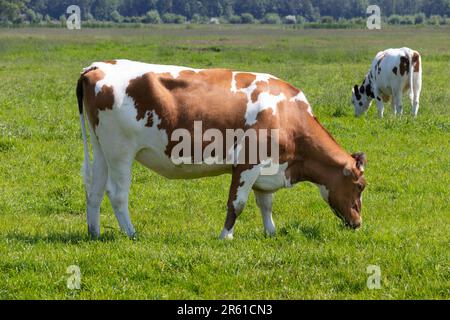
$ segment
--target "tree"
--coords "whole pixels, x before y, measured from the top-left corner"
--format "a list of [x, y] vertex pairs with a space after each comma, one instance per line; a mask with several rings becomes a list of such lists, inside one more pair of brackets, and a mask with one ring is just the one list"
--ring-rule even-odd
[[[66, 14], [67, 6], [74, 4], [80, 7], [83, 20], [87, 20], [92, 15], [98, 20], [119, 21], [139, 21], [147, 19], [146, 14], [151, 11], [155, 11], [161, 16], [167, 13], [185, 17], [193, 21], [204, 20], [211, 17], [216, 17], [236, 23], [240, 20], [244, 23], [254, 23], [254, 18], [263, 19], [267, 23], [279, 23], [276, 17], [301, 16], [308, 21], [320, 21], [320, 16], [331, 16], [336, 22], [343, 18], [353, 22], [357, 18], [367, 18], [366, 9], [369, 4], [375, 4], [380, 6], [383, 18], [393, 15], [403, 16], [397, 23], [411, 23], [411, 16], [414, 16], [414, 23], [423, 23], [425, 19], [421, 13], [428, 17], [433, 15], [450, 16], [450, 0], [310, 0], [0, 0], [0, 23], [19, 23], [23, 21], [39, 21], [41, 17], [48, 15], [53, 21]], [[177, 22], [185, 21], [185, 18], [167, 16]], [[444, 23], [447, 18], [443, 18], [439, 23]], [[289, 22], [285, 18], [283, 22]]]
[[186, 17], [179, 15], [171, 13], [166, 13], [162, 16], [162, 21], [163, 19], [164, 23], [181, 24], [186, 22]]
[[232, 15], [228, 17], [228, 22], [232, 24], [238, 24], [242, 23], [242, 18], [240, 16], [236, 15]]
[[242, 23], [247, 24], [252, 24], [256, 22], [256, 21], [253, 15], [249, 13], [244, 13], [241, 15]]
[[16, 22], [21, 19], [21, 15], [23, 11], [24, 9], [25, 11], [25, 1], [21, 0], [0, 0], [0, 23], [15, 22]]
[[278, 14], [276, 13], [268, 13], [264, 16], [263, 23], [272, 24], [281, 24], [281, 20]]
[[158, 11], [154, 10], [150, 10], [152, 11], [148, 11], [144, 19], [145, 24], [146, 23], [155, 24], [159, 24], [161, 23], [161, 19], [159, 14]]

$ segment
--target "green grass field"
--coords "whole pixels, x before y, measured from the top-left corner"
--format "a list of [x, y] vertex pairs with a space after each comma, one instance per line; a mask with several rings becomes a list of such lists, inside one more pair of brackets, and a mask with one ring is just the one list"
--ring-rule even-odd
[[[263, 27], [162, 27], [143, 29], [85, 29], [78, 31], [51, 29], [0, 29], [0, 299], [308, 299], [449, 299], [450, 287], [450, 188], [450, 28], [393, 28], [379, 31], [359, 30], [298, 30]], [[98, 241], [90, 241], [87, 234], [84, 191], [81, 178], [82, 144], [75, 94], [76, 81], [82, 68], [93, 62], [123, 57], [144, 62], [202, 67], [224, 67], [247, 71], [268, 72], [290, 82], [305, 92], [318, 118], [347, 151], [365, 151], [369, 161], [366, 170], [368, 186], [364, 194], [362, 230], [354, 231], [344, 228], [322, 199], [316, 187], [307, 182], [275, 194], [274, 217], [278, 232], [274, 238], [265, 238], [259, 212], [252, 195], [245, 210], [238, 220], [233, 242], [217, 240], [224, 221], [230, 176], [171, 182], [135, 163], [130, 198], [131, 215], [139, 237], [134, 242], [121, 233], [108, 200], [103, 201], [101, 218], [102, 238]], [[418, 119], [411, 119], [409, 101], [405, 98], [405, 116], [396, 119], [387, 105], [384, 119], [378, 119], [373, 105], [366, 117], [354, 118], [351, 103], [351, 87], [362, 80], [375, 54], [383, 48], [410, 46], [422, 53], [424, 82]], [[81, 290], [68, 290], [66, 268], [77, 264], [81, 271]], [[377, 264], [381, 270], [381, 289], [368, 290], [366, 267]]]

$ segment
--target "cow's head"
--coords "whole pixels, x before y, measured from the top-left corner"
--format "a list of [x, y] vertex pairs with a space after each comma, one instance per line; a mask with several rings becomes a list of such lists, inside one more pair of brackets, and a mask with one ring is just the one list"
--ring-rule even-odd
[[352, 90], [352, 102], [354, 106], [355, 114], [355, 116], [359, 116], [366, 112], [368, 109], [370, 105], [371, 100], [372, 100], [370, 96], [369, 96], [365, 86], [364, 87], [364, 84], [359, 87], [355, 85]]
[[362, 205], [362, 193], [366, 184], [363, 174], [366, 161], [364, 153], [356, 153], [352, 155], [354, 161], [337, 173], [334, 177], [329, 177], [328, 185], [320, 188], [322, 196], [328, 203], [335, 214], [348, 226], [356, 229], [360, 227], [362, 223], [361, 213]]

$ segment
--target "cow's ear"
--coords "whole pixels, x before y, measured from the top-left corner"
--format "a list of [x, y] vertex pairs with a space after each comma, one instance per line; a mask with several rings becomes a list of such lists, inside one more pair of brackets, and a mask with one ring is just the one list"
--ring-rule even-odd
[[367, 162], [365, 154], [361, 152], [357, 152], [359, 153], [353, 153], [352, 156], [356, 161], [356, 167], [362, 172], [364, 172], [364, 166], [365, 166]]

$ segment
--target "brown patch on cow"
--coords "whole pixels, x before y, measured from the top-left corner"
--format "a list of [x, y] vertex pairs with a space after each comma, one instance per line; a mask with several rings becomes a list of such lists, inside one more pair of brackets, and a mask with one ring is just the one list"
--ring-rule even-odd
[[267, 82], [263, 81], [259, 81], [257, 82], [256, 83], [256, 88], [252, 93], [250, 97], [252, 102], [255, 103], [258, 99], [259, 95], [263, 92], [265, 92], [269, 91], [269, 85]]
[[103, 62], [109, 64], [113, 65], [117, 64], [117, 61], [115, 60], [108, 60], [106, 61]]
[[396, 76], [397, 74], [398, 68], [395, 66], [392, 71]]
[[89, 120], [91, 124], [94, 129], [98, 126], [99, 120], [98, 115], [99, 111], [107, 110], [111, 110], [113, 106], [114, 102], [114, 97], [113, 88], [108, 86], [104, 85], [101, 89], [96, 95], [95, 91], [96, 83], [104, 78], [105, 75], [103, 71], [95, 67], [93, 67], [83, 72], [80, 78], [83, 84], [84, 99], [84, 103], [86, 107], [86, 112]]
[[419, 72], [421, 67], [420, 64], [420, 56], [419, 52], [415, 51], [414, 50], [412, 58], [412, 62], [414, 70], [414, 72]]
[[403, 92], [404, 93], [406, 92], [410, 89], [410, 85], [409, 81], [405, 81], [404, 83]]
[[191, 83], [196, 83], [197, 85], [202, 84], [207, 84], [213, 87], [219, 87], [230, 90], [230, 87], [232, 79], [232, 73], [230, 70], [222, 69], [209, 69], [196, 72], [192, 70], [185, 70], [180, 72], [177, 80], [183, 80], [187, 81]]
[[233, 77], [235, 77], [236, 85], [237, 90], [243, 89], [249, 87], [256, 78], [256, 75], [255, 75], [251, 73], [238, 73]]
[[407, 56], [401, 56], [400, 59], [400, 63], [399, 65], [400, 69], [400, 73], [402, 76], [409, 72], [409, 60]]
[[384, 103], [389, 102], [391, 97], [388, 95], [381, 93], [381, 97]]
[[179, 79], [168, 78], [160, 77], [159, 79], [162, 85], [168, 89], [170, 91], [177, 89], [183, 89], [188, 87], [189, 86], [189, 82], [185, 80]]

